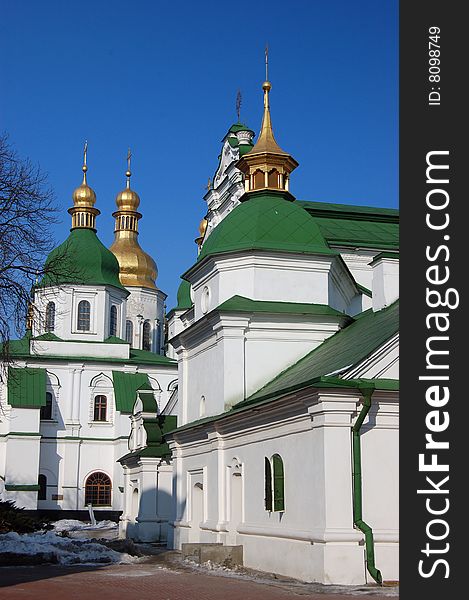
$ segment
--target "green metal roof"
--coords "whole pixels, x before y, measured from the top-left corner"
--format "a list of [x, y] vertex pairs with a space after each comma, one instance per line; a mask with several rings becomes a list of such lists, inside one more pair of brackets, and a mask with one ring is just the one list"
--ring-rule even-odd
[[[257, 301], [241, 296], [236, 295], [219, 305], [215, 310], [229, 312], [243, 312], [296, 314], [315, 315], [322, 316], [326, 315], [331, 316], [347, 316], [327, 305], [307, 303], [281, 302], [271, 301]], [[351, 316], [346, 318], [351, 320]]]
[[335, 245], [368, 247], [372, 248], [395, 249], [399, 248], [399, 211], [392, 209], [337, 204], [297, 201], [314, 219], [328, 243]]
[[[31, 339], [35, 340], [46, 339], [42, 336], [33, 339], [28, 331], [25, 336], [19, 340], [12, 340], [7, 343], [5, 353], [8, 356], [19, 358], [37, 359], [38, 361], [57, 360], [69, 361], [72, 359], [86, 362], [128, 364], [137, 364], [169, 366], [177, 365], [177, 361], [162, 355], [147, 351], [130, 348], [129, 358], [103, 357], [88, 356], [86, 353], [87, 348], [90, 344], [107, 343], [126, 344], [127, 342], [113, 336], [107, 339], [103, 342], [96, 342], [84, 341], [74, 342], [82, 345], [83, 349], [83, 355], [75, 357], [59, 354], [53, 354], [41, 355], [30, 352], [30, 343]], [[68, 342], [63, 340], [54, 336], [54, 341]]]
[[235, 251], [257, 249], [300, 253], [335, 254], [328, 247], [320, 230], [314, 219], [297, 203], [291, 200], [291, 196], [284, 193], [267, 190], [256, 192], [250, 192], [248, 199], [233, 209], [214, 230], [204, 244], [198, 260], [202, 259], [209, 255]]
[[18, 368], [8, 367], [8, 381], [7, 385], [8, 391], [8, 402], [12, 407], [19, 408], [38, 408], [46, 405], [46, 370], [42, 368]]
[[229, 132], [234, 133], [236, 133], [240, 131], [249, 131], [253, 133], [254, 133], [248, 126], [242, 123], [238, 122], [237, 122], [230, 127]]
[[115, 395], [116, 409], [125, 413], [131, 413], [133, 409], [136, 398], [137, 390], [142, 387], [146, 389], [151, 388], [148, 378], [148, 375], [144, 373], [125, 373], [117, 371], [112, 371], [113, 379], [113, 384]]
[[[53, 286], [65, 284], [108, 285], [125, 290], [119, 279], [119, 265], [117, 259], [112, 252], [103, 245], [92, 229], [72, 229], [66, 241], [52, 251], [47, 258], [45, 267], [46, 272], [38, 287]], [[51, 268], [51, 273], [47, 273], [47, 267]]]
[[[392, 379], [365, 379], [363, 378], [346, 380], [331, 376], [322, 376], [312, 379], [309, 383], [310, 386], [318, 389], [329, 388], [356, 389], [370, 388], [375, 390], [390, 391], [399, 391], [399, 381]], [[222, 420], [259, 406], [281, 399], [286, 394], [280, 393], [271, 397], [255, 399], [250, 398], [235, 405], [229, 410], [219, 414], [199, 419], [186, 424], [167, 433], [170, 434], [186, 431], [218, 421]]]
[[328, 375], [346, 367], [350, 367], [360, 362], [394, 335], [399, 330], [399, 301], [389, 307], [377, 312], [370, 311], [364, 316], [324, 341], [321, 345], [284, 371], [257, 392], [248, 398], [246, 402], [285, 393], [308, 386], [315, 378]]
[[146, 447], [129, 453], [118, 459], [118, 462], [124, 462], [130, 459], [137, 459], [143, 457], [147, 457], [156, 458], [168, 456], [171, 454], [168, 444], [164, 441], [164, 434], [177, 428], [177, 417], [172, 415], [159, 415], [155, 418], [145, 419], [143, 424], [147, 434], [147, 443]]
[[186, 280], [183, 279], [178, 289], [177, 294], [177, 303], [176, 310], [188, 309], [192, 307], [192, 302], [190, 294], [190, 283]]

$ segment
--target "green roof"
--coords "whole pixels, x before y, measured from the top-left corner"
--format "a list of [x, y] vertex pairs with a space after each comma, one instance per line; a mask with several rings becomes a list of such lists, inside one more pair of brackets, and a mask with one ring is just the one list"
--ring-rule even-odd
[[37, 359], [42, 361], [47, 360], [62, 360], [69, 361], [72, 359], [87, 362], [103, 362], [123, 364], [139, 364], [169, 366], [176, 365], [177, 361], [162, 355], [156, 354], [152, 352], [130, 348], [129, 358], [109, 357], [102, 357], [88, 356], [85, 351], [90, 344], [103, 343], [128, 344], [128, 343], [114, 336], [107, 338], [104, 342], [86, 341], [73, 341], [82, 345], [83, 349], [83, 356], [73, 357], [61, 354], [54, 354], [40, 355], [36, 353], [31, 353], [30, 348], [30, 340], [45, 340], [65, 342], [68, 341], [56, 337], [50, 338], [48, 334], [33, 339], [28, 331], [25, 336], [19, 340], [11, 340], [6, 345], [6, 355], [17, 358]]
[[190, 294], [190, 287], [191, 287], [189, 282], [183, 279], [178, 289], [177, 294], [177, 304], [176, 309], [179, 310], [185, 309], [184, 310], [191, 308], [193, 303], [192, 302]]
[[8, 402], [12, 407], [19, 408], [38, 408], [46, 405], [46, 370], [41, 368], [18, 368], [8, 367]]
[[240, 131], [249, 131], [253, 133], [254, 133], [248, 126], [238, 121], [238, 122], [234, 124], [230, 127], [229, 132], [234, 133], [236, 133]]
[[328, 247], [320, 230], [314, 219], [296, 202], [286, 193], [267, 190], [262, 190], [257, 192], [250, 192], [246, 200], [234, 208], [214, 230], [204, 244], [199, 257], [199, 261], [207, 256], [221, 253], [256, 249], [300, 253], [335, 254]]
[[371, 265], [381, 259], [391, 259], [399, 261], [399, 253], [397, 252], [380, 252], [380, 253], [373, 257], [372, 261], [369, 264]]
[[147, 435], [147, 443], [146, 447], [130, 452], [117, 460], [122, 463], [131, 458], [149, 457], [154, 458], [169, 456], [171, 452], [168, 445], [164, 439], [164, 434], [177, 428], [177, 417], [172, 415], [158, 415], [157, 417], [144, 420], [144, 425]]
[[229, 312], [242, 312], [295, 314], [314, 315], [322, 316], [326, 315], [331, 316], [347, 316], [327, 305], [307, 303], [281, 302], [271, 301], [257, 301], [241, 296], [236, 295], [219, 305], [215, 310]]
[[[72, 230], [66, 241], [52, 251], [47, 258], [45, 266], [46, 274], [40, 282], [39, 287], [67, 284], [108, 285], [125, 290], [119, 279], [119, 264], [114, 254], [101, 243], [94, 230], [77, 228]], [[51, 272], [47, 273], [48, 267]]]
[[324, 341], [321, 345], [284, 371], [245, 401], [246, 402], [285, 393], [306, 387], [316, 378], [329, 375], [342, 369], [353, 366], [363, 360], [399, 331], [399, 301], [389, 307], [377, 312], [371, 311]]
[[[391, 379], [365, 379], [363, 378], [346, 380], [331, 376], [321, 376], [313, 379], [309, 382], [310, 386], [318, 389], [329, 388], [356, 389], [370, 388], [375, 390], [390, 391], [399, 391], [399, 380]], [[223, 413], [199, 419], [186, 424], [167, 433], [170, 434], [188, 430], [230, 417], [251, 409], [282, 398], [285, 394], [280, 393], [271, 397], [256, 399], [250, 398], [235, 405], [229, 410]]]
[[297, 201], [314, 219], [327, 242], [332, 245], [355, 246], [392, 250], [399, 248], [399, 211], [392, 209], [337, 204]]
[[115, 395], [116, 409], [125, 413], [131, 413], [133, 409], [136, 399], [137, 390], [142, 387], [145, 389], [151, 388], [148, 378], [148, 375], [144, 373], [125, 373], [117, 371], [112, 371], [113, 379], [113, 384]]

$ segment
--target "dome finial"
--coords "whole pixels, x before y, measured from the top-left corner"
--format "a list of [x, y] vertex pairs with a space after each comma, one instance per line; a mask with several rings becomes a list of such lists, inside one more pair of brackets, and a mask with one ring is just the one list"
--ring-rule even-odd
[[85, 141], [83, 151], [83, 163], [82, 170], [84, 175], [83, 176], [83, 180], [82, 184], [86, 185], [87, 184], [86, 177], [86, 173], [88, 169], [87, 166], [87, 153], [88, 143], [86, 139]]
[[262, 85], [264, 96], [264, 107], [262, 123], [259, 136], [253, 148], [239, 159], [236, 166], [245, 175], [245, 191], [248, 192], [261, 189], [268, 189], [289, 191], [289, 175], [298, 165], [297, 161], [288, 153], [281, 149], [275, 139], [273, 132], [270, 111], [269, 95], [272, 86], [268, 78], [268, 48], [266, 44], [265, 53], [265, 73], [266, 79]]
[[95, 222], [96, 216], [100, 214], [100, 211], [94, 207], [96, 200], [96, 195], [93, 189], [87, 183], [87, 156], [88, 142], [85, 141], [83, 149], [83, 164], [82, 168], [83, 174], [83, 180], [80, 186], [73, 191], [73, 200], [74, 206], [67, 211], [72, 215], [72, 229], [82, 228], [95, 230]]
[[132, 156], [130, 147], [128, 148], [127, 159], [127, 169], [126, 173], [127, 181], [127, 189], [130, 189], [130, 178], [132, 173], [131, 172], [131, 158]]

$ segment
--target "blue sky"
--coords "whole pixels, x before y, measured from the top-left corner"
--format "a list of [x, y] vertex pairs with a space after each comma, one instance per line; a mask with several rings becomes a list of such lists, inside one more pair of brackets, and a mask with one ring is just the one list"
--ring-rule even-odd
[[24, 1], [3, 3], [0, 36], [2, 93], [0, 97], [0, 129], [8, 131], [20, 154], [29, 157], [48, 173], [62, 211], [62, 223], [54, 232], [58, 243], [67, 237], [70, 226], [71, 193], [81, 180], [83, 140], [88, 139], [88, 181], [97, 194], [98, 234], [106, 245], [112, 244], [114, 197], [124, 187], [127, 147], [133, 148], [132, 185], [141, 198], [140, 244], [158, 262], [158, 286], [168, 294], [168, 309], [174, 305], [180, 275], [195, 261], [198, 223], [205, 213], [204, 187], [216, 168], [221, 138], [236, 119], [235, 102], [238, 89], [242, 92], [241, 120], [257, 132], [261, 123], [265, 43], [269, 44], [272, 119], [277, 142], [300, 162], [299, 168], [293, 173], [291, 191], [298, 199], [391, 207], [398, 205], [398, 0], [321, 0], [212, 2], [141, 0]]

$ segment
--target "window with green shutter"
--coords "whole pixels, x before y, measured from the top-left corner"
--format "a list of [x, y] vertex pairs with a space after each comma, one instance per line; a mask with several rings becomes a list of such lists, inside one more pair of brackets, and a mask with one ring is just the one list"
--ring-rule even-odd
[[265, 461], [265, 510], [272, 511], [272, 471], [270, 461], [266, 456]]
[[272, 458], [273, 474], [273, 497], [274, 511], [285, 511], [284, 492], [284, 470], [282, 458], [278, 454], [274, 454]]

